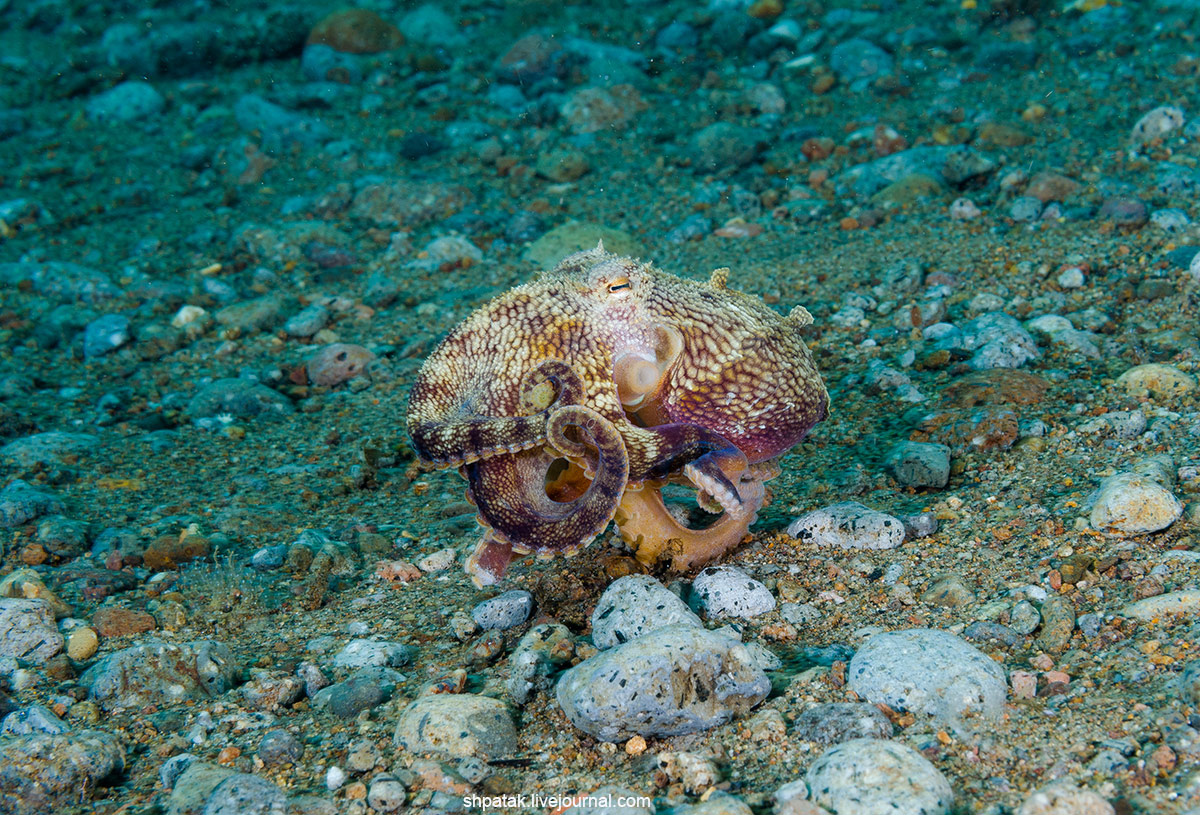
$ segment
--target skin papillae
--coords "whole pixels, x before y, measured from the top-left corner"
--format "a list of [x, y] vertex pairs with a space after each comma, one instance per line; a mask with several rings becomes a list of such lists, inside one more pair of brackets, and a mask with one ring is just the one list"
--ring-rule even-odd
[[[677, 277], [632, 259], [615, 256], [599, 248], [572, 255], [532, 282], [511, 289], [473, 313], [444, 339], [423, 365], [410, 395], [406, 426], [422, 464], [430, 468], [459, 467], [486, 532], [466, 568], [479, 585], [500, 581], [515, 553], [547, 557], [578, 552], [615, 520], [622, 537], [644, 564], [665, 560], [676, 570], [691, 570], [739, 545], [766, 497], [764, 482], [778, 473], [777, 461], [828, 414], [829, 397], [801, 333], [812, 317], [801, 306], [782, 317], [759, 299], [727, 288], [728, 270], [717, 270], [703, 283]], [[700, 507], [721, 515], [711, 526], [692, 530], [666, 509], [660, 489], [671, 480], [696, 487]]]

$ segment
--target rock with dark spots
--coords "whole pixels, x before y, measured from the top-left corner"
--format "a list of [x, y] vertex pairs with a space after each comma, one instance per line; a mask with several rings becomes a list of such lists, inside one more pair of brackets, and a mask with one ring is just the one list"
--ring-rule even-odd
[[125, 749], [119, 738], [113, 734], [100, 731], [88, 730], [62, 733], [34, 733], [0, 741], [0, 811], [17, 815], [41, 815], [61, 809], [73, 809], [79, 806], [81, 797], [89, 797], [88, 791], [120, 774], [125, 768]]
[[627, 575], [612, 582], [598, 600], [591, 618], [593, 644], [602, 649], [619, 645], [663, 626], [677, 624], [703, 627], [699, 617], [675, 594], [653, 577], [646, 575]]
[[472, 610], [471, 615], [476, 624], [485, 630], [501, 630], [512, 628], [525, 622], [528, 618], [533, 606], [533, 596], [526, 590], [511, 590], [477, 604]]
[[89, 697], [106, 709], [154, 704], [166, 706], [189, 700], [202, 700], [219, 696], [229, 688], [240, 674], [240, 668], [227, 647], [219, 642], [202, 640], [179, 644], [151, 641], [115, 652], [91, 666], [80, 679], [80, 683], [89, 689]]
[[950, 449], [947, 445], [906, 441], [898, 444], [889, 451], [885, 460], [885, 467], [902, 486], [944, 488], [948, 482], [950, 471]]
[[805, 778], [815, 802], [841, 815], [875, 815], [879, 813], [911, 813], [915, 815], [946, 815], [950, 812], [954, 796], [950, 784], [938, 769], [915, 749], [902, 743], [877, 739], [855, 739], [830, 748], [809, 765]]
[[796, 738], [827, 745], [835, 744], [857, 738], [891, 738], [893, 726], [887, 717], [874, 704], [854, 702], [850, 703], [823, 703], [804, 711], [796, 718], [793, 733]]
[[276, 420], [291, 415], [295, 410], [287, 397], [261, 384], [243, 379], [219, 379], [202, 387], [192, 398], [187, 406], [186, 413], [192, 419], [207, 418], [225, 414], [238, 418], [257, 418]]
[[41, 515], [64, 512], [64, 506], [58, 498], [49, 492], [33, 487], [23, 480], [15, 479], [0, 491], [0, 526], [9, 528], [19, 526]]
[[421, 697], [409, 705], [401, 714], [394, 736], [395, 743], [414, 753], [435, 753], [457, 758], [476, 756], [485, 759], [495, 759], [511, 756], [518, 750], [516, 729], [505, 705], [496, 699], [472, 694], [435, 694]]
[[45, 663], [63, 649], [64, 640], [55, 623], [55, 618], [51, 604], [44, 599], [0, 598], [0, 656], [12, 657], [40, 665]]
[[808, 513], [792, 521], [787, 528], [787, 533], [802, 543], [809, 543], [824, 547], [834, 547], [844, 549], [891, 549], [904, 542], [904, 525], [898, 518], [855, 502], [841, 502]]
[[1043, 604], [1040, 611], [1042, 623], [1041, 632], [1035, 641], [1037, 647], [1049, 653], [1056, 654], [1064, 652], [1070, 642], [1075, 627], [1076, 615], [1074, 604], [1066, 597], [1056, 594], [1050, 596]]
[[768, 588], [739, 568], [731, 566], [714, 566], [703, 569], [693, 581], [693, 591], [708, 618], [712, 619], [729, 617], [747, 619], [768, 613], [776, 607], [775, 599]]
[[622, 645], [597, 654], [563, 673], [556, 688], [557, 700], [570, 720], [582, 730], [605, 741], [618, 741], [633, 735], [668, 736], [697, 732], [719, 725], [749, 710], [766, 698], [771, 684], [746, 647], [728, 635], [685, 624], [675, 624], [659, 628]]

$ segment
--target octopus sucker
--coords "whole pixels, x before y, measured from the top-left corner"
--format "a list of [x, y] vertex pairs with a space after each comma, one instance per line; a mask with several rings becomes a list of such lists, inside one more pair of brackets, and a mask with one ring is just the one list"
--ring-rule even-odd
[[[783, 317], [758, 299], [729, 288], [729, 269], [717, 269], [705, 283], [682, 279], [634, 259], [612, 255], [600, 247], [568, 257], [540, 277], [497, 297], [454, 328], [424, 363], [411, 392], [406, 424], [421, 463], [430, 467], [460, 467], [485, 534], [467, 565], [476, 582], [500, 581], [513, 558], [526, 553], [541, 558], [580, 551], [614, 519], [639, 560], [686, 571], [724, 554], [742, 541], [766, 499], [765, 482], [778, 473], [777, 461], [828, 414], [828, 395], [802, 334], [813, 317], [800, 305]], [[722, 513], [709, 527], [693, 530], [676, 519], [663, 503], [661, 488], [672, 480], [694, 486], [700, 507]]]

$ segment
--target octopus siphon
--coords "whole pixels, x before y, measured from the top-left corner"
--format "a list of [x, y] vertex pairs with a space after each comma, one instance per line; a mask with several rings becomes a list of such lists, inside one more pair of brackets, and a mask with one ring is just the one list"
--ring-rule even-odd
[[[578, 552], [614, 521], [623, 540], [644, 565], [666, 562], [677, 571], [694, 570], [740, 544], [766, 498], [765, 482], [779, 473], [776, 461], [828, 414], [829, 397], [801, 333], [813, 319], [802, 306], [781, 317], [758, 298], [727, 288], [729, 269], [717, 269], [706, 283], [679, 278], [632, 259], [607, 253], [602, 246], [569, 256], [535, 281], [513, 288], [470, 315], [446, 337], [423, 364], [410, 395], [406, 426], [422, 465], [431, 468], [459, 467], [485, 532], [466, 569], [479, 586], [499, 582], [515, 554], [545, 557]], [[672, 481], [694, 487], [700, 507], [719, 517], [706, 527], [693, 528], [666, 507], [661, 490]]]

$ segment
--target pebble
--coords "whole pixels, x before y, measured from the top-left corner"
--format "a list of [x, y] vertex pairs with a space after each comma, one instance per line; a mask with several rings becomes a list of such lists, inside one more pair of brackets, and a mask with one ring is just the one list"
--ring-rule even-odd
[[98, 357], [109, 353], [128, 343], [131, 339], [129, 319], [119, 314], [106, 314], [87, 324], [84, 330], [83, 343], [83, 352], [85, 357]]
[[266, 420], [279, 420], [294, 413], [294, 408], [286, 396], [262, 384], [244, 379], [218, 379], [200, 388], [188, 403], [184, 413], [193, 420], [226, 415], [236, 418], [260, 418]]
[[1101, 483], [1089, 518], [1092, 528], [1113, 533], [1134, 535], [1158, 531], [1167, 528], [1182, 516], [1184, 507], [1181, 501], [1165, 486], [1149, 475], [1141, 473], [1123, 472], [1107, 477]]
[[340, 669], [357, 670], [362, 668], [383, 666], [396, 668], [408, 663], [412, 658], [412, 647], [400, 643], [363, 639], [353, 639], [344, 646], [333, 659], [333, 666]]
[[1103, 796], [1091, 790], [1079, 787], [1066, 779], [1052, 783], [1032, 793], [1017, 810], [1015, 815], [1115, 815], [1115, 809]]
[[94, 656], [98, 648], [99, 639], [96, 631], [89, 627], [84, 626], [72, 630], [66, 641], [66, 652], [71, 659], [77, 661], [85, 661]]
[[842, 502], [813, 511], [792, 521], [787, 528], [787, 533], [801, 542], [844, 549], [892, 549], [903, 543], [905, 534], [903, 523], [896, 517], [867, 507], [857, 502]]
[[1139, 199], [1131, 196], [1118, 196], [1104, 201], [1098, 213], [1100, 218], [1108, 220], [1120, 227], [1135, 228], [1142, 226], [1148, 221], [1149, 213], [1147, 205]]
[[5, 809], [19, 815], [76, 809], [95, 787], [106, 779], [123, 772], [125, 768], [125, 749], [118, 737], [108, 732], [86, 730], [61, 733], [34, 733], [0, 740], [0, 763], [5, 769], [0, 775], [0, 791], [6, 806], [13, 805], [13, 809]]
[[98, 437], [92, 434], [51, 431], [29, 435], [12, 441], [0, 449], [0, 457], [13, 461], [25, 467], [30, 467], [38, 464], [47, 465], [63, 463], [65, 458], [82, 456], [93, 452], [99, 443]]
[[1189, 589], [1164, 593], [1137, 601], [1124, 607], [1121, 612], [1122, 616], [1133, 617], [1140, 620], [1147, 621], [1171, 616], [1194, 615], [1200, 610], [1200, 590]]
[[651, 576], [635, 574], [618, 578], [608, 586], [598, 600], [591, 616], [592, 640], [596, 647], [603, 649], [622, 644], [663, 626], [679, 624], [702, 627], [702, 622], [684, 601]]
[[904, 441], [894, 446], [885, 457], [885, 467], [903, 487], [921, 487], [944, 488], [948, 483], [951, 464], [949, 447], [941, 444]]
[[574, 221], [570, 221], [548, 231], [530, 244], [523, 254], [524, 259], [540, 269], [550, 269], [562, 258], [576, 252], [593, 249], [602, 241], [606, 250], [615, 254], [633, 257], [643, 257], [647, 255], [646, 248], [632, 235], [618, 229], [598, 224]]
[[394, 776], [387, 773], [381, 773], [372, 779], [368, 788], [366, 803], [374, 810], [383, 813], [389, 813], [396, 812], [402, 809], [406, 801], [407, 791], [403, 783]]
[[473, 694], [435, 694], [419, 698], [406, 707], [400, 716], [395, 732], [394, 741], [413, 753], [431, 752], [457, 758], [476, 756], [488, 760], [510, 757], [517, 752], [517, 735], [515, 727], [504, 704], [498, 700]]
[[63, 649], [64, 641], [57, 628], [51, 604], [43, 599], [0, 598], [0, 656], [17, 658], [38, 665], [44, 664]]
[[61, 501], [50, 492], [34, 487], [20, 479], [14, 479], [0, 491], [0, 526], [8, 528], [19, 526], [42, 515], [63, 512], [65, 508]]
[[954, 634], [934, 629], [910, 629], [877, 634], [869, 638], [855, 654], [847, 669], [847, 686], [862, 698], [875, 703], [884, 703], [896, 710], [931, 715], [939, 724], [959, 730], [969, 730], [972, 723], [965, 718], [973, 713], [994, 719], [1002, 712], [1007, 690], [1007, 681], [1003, 667]]
[[742, 643], [726, 635], [685, 624], [664, 626], [592, 657], [565, 671], [555, 690], [560, 706], [575, 726], [604, 741], [616, 741], [633, 736], [670, 736], [707, 730], [753, 708], [765, 698], [770, 689], [769, 681]]
[[472, 618], [483, 630], [506, 630], [522, 624], [528, 619], [533, 607], [533, 596], [526, 590], [511, 590], [477, 604], [471, 611]]
[[127, 80], [89, 99], [85, 107], [86, 115], [89, 120], [99, 123], [123, 124], [149, 118], [161, 113], [165, 106], [165, 98], [148, 82], [137, 80]]
[[266, 766], [275, 767], [293, 765], [299, 762], [303, 755], [304, 749], [303, 743], [292, 733], [285, 729], [277, 728], [268, 731], [264, 734], [257, 751], [257, 755]]
[[820, 755], [809, 767], [805, 777], [814, 801], [842, 815], [878, 815], [882, 813], [920, 813], [924, 815], [947, 815], [950, 811], [954, 796], [950, 784], [937, 768], [912, 747], [893, 741], [869, 738], [851, 740], [830, 748]]
[[819, 704], [804, 711], [795, 720], [793, 734], [796, 738], [825, 745], [836, 744], [857, 738], [873, 738], [886, 739], [892, 736], [893, 726], [886, 716], [873, 704], [862, 702], [837, 702]]
[[1194, 376], [1181, 370], [1174, 366], [1160, 363], [1148, 363], [1128, 369], [1117, 378], [1116, 384], [1133, 396], [1149, 395], [1159, 399], [1171, 400], [1195, 390], [1197, 382]]
[[221, 781], [205, 799], [202, 815], [288, 815], [288, 804], [286, 794], [277, 786], [264, 778], [248, 773], [234, 773]]
[[129, 647], [108, 655], [93, 665], [80, 677], [79, 682], [89, 689], [89, 697], [106, 709], [117, 707], [135, 707], [153, 704], [167, 706], [181, 703], [188, 699], [202, 700], [219, 696], [232, 686], [241, 669], [226, 645], [215, 641], [201, 640], [180, 644], [152, 641]]
[[533, 627], [521, 638], [508, 660], [509, 674], [505, 684], [509, 697], [518, 705], [525, 705], [535, 692], [544, 692], [552, 686], [550, 676], [569, 661], [575, 652], [569, 630], [559, 623], [545, 623]]
[[247, 707], [256, 710], [277, 712], [294, 704], [303, 695], [304, 685], [300, 679], [289, 675], [272, 675], [262, 671], [255, 671], [255, 676], [237, 689]]
[[749, 619], [771, 612], [776, 607], [775, 598], [764, 584], [748, 575], [744, 570], [733, 566], [715, 566], [703, 569], [693, 580], [692, 589], [708, 619], [728, 618]]

